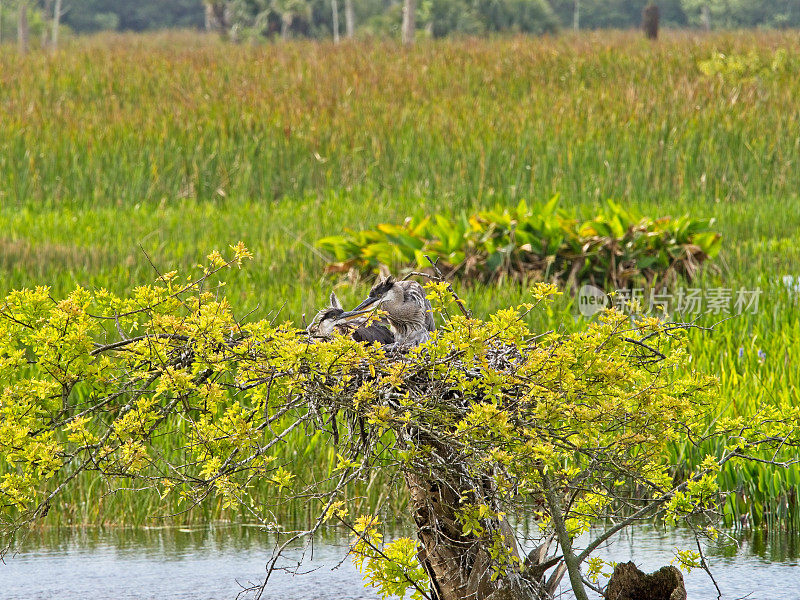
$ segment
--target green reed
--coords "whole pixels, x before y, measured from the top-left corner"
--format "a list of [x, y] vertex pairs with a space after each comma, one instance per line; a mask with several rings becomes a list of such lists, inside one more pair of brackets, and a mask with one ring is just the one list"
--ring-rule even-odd
[[[249, 268], [226, 275], [225, 291], [241, 316], [302, 320], [323, 305], [332, 286], [347, 305], [364, 294], [368, 281], [330, 280], [322, 275], [325, 259], [312, 244], [320, 237], [402, 220], [421, 209], [443, 213], [540, 203], [559, 192], [562, 207], [588, 219], [607, 197], [652, 216], [669, 214], [716, 218], [724, 249], [696, 285], [701, 288], [762, 289], [758, 311], [717, 323], [714, 331], [692, 333], [695, 366], [720, 376], [721, 398], [709, 415], [752, 414], [764, 403], [797, 403], [800, 317], [797, 298], [779, 282], [783, 275], [800, 275], [800, 133], [800, 82], [790, 69], [737, 78], [705, 75], [697, 65], [718, 53], [756, 55], [765, 65], [782, 47], [790, 57], [800, 55], [800, 35], [792, 31], [704, 35], [669, 32], [655, 45], [631, 33], [600, 32], [578, 36], [424, 42], [412, 49], [377, 42], [334, 45], [315, 42], [232, 46], [196, 34], [120, 35], [79, 38], [55, 56], [34, 53], [22, 59], [7, 47], [0, 48], [0, 291], [47, 283], [58, 297], [77, 285], [106, 287], [121, 294], [175, 267], [188, 274], [209, 251], [242, 240], [257, 255]], [[723, 481], [738, 494], [728, 505], [730, 519], [797, 525], [797, 467], [784, 471], [753, 465], [722, 472]], [[73, 522], [139, 523], [182, 510], [148, 494], [108, 494], [103, 481], [85, 475], [48, 518]], [[499, 287], [476, 285], [458, 290], [478, 316], [527, 298], [525, 284]], [[329, 470], [332, 450], [326, 440], [310, 432], [293, 438], [283, 449], [315, 474]], [[537, 328], [569, 330], [581, 325], [572, 301], [565, 296], [550, 313], [534, 317]], [[402, 503], [386, 478], [352, 493]], [[239, 518], [211, 503], [176, 520]], [[674, 455], [683, 473], [702, 457], [677, 444]], [[159, 440], [165, 451], [177, 451], [184, 439]], [[707, 326], [728, 316], [709, 314], [698, 321]]]

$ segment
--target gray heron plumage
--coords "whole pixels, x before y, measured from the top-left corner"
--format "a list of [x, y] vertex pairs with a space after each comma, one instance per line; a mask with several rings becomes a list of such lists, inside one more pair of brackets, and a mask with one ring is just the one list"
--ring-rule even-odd
[[369, 318], [368, 314], [357, 315], [349, 318], [341, 316], [346, 314], [334, 292], [332, 292], [329, 299], [330, 303], [328, 307], [319, 311], [306, 330], [311, 337], [321, 339], [330, 339], [337, 331], [343, 335], [349, 335], [356, 341], [371, 343], [376, 342], [382, 345], [391, 344], [395, 341], [394, 336], [388, 327], [379, 322], [367, 324]]
[[430, 333], [436, 328], [431, 305], [426, 296], [425, 290], [418, 282], [410, 280], [397, 281], [392, 275], [380, 280], [372, 287], [367, 298], [354, 309], [340, 315], [340, 319], [358, 318], [377, 310], [383, 311], [394, 336], [394, 344], [399, 347], [415, 346], [430, 339]]

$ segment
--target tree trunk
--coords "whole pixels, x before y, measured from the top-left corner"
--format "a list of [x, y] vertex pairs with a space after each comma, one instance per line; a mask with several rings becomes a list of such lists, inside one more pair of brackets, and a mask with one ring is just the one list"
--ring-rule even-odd
[[578, 31], [580, 27], [580, 0], [574, 0], [573, 24], [574, 31]]
[[701, 19], [702, 25], [705, 31], [710, 31], [711, 27], [710, 10], [708, 4], [703, 4], [701, 11]]
[[229, 17], [227, 3], [217, 0], [211, 0], [206, 3], [205, 20], [206, 31], [216, 31], [223, 37], [228, 34], [229, 24]]
[[659, 21], [659, 9], [657, 5], [650, 3], [643, 9], [642, 18], [642, 25], [647, 39], [654, 40], [658, 39]]
[[346, 37], [350, 39], [354, 38], [355, 20], [353, 2], [352, 0], [345, 0], [345, 15]]
[[416, 4], [415, 0], [404, 0], [402, 27], [401, 31], [402, 39], [402, 43], [406, 45], [410, 45], [414, 43], [415, 35], [415, 16]]
[[[50, 44], [50, 38], [49, 40], [50, 31], [46, 25], [43, 29], [41, 39], [41, 45], [42, 49], [47, 49]], [[52, 0], [43, 0], [42, 5], [43, 14], [45, 19], [46, 20], [51, 13], [53, 2]]]
[[[416, 442], [435, 448], [432, 463], [423, 459], [406, 472], [405, 478], [412, 512], [421, 546], [417, 557], [430, 579], [430, 599], [436, 600], [537, 600], [547, 596], [544, 572], [557, 562], [545, 566], [542, 558], [522, 561], [513, 532], [507, 522], [496, 517], [489, 517], [479, 520], [484, 533], [464, 533], [457, 514], [467, 502], [471, 505], [485, 505], [496, 511], [494, 499], [496, 491], [492, 480], [475, 481], [466, 471], [462, 472], [457, 466], [459, 462], [443, 442], [423, 435]], [[512, 562], [497, 576], [496, 565], [492, 563], [491, 550], [500, 535], [508, 550], [518, 561]], [[432, 470], [430, 464], [449, 465], [445, 468]], [[541, 555], [547, 555], [548, 543]]]
[[18, 46], [20, 53], [25, 54], [29, 48], [29, 36], [28, 13], [28, 4], [27, 0], [19, 0], [18, 15], [17, 32]]
[[666, 566], [653, 573], [648, 575], [639, 570], [633, 562], [616, 564], [606, 590], [606, 598], [620, 600], [632, 600], [638, 598], [646, 598], [652, 600], [686, 600], [687, 594], [681, 572], [675, 566]]
[[289, 38], [291, 26], [293, 21], [293, 14], [288, 12], [281, 15], [281, 37], [285, 40]]
[[[519, 572], [514, 570], [492, 581], [493, 570], [489, 552], [490, 540], [463, 535], [456, 517], [456, 510], [459, 505], [459, 498], [451, 487], [413, 475], [407, 475], [406, 480], [419, 538], [422, 546], [417, 557], [430, 578], [430, 597], [434, 600], [485, 600], [495, 593], [494, 598], [512, 598], [516, 600], [533, 600], [539, 597], [539, 587], [533, 582], [525, 580]], [[516, 546], [508, 528], [495, 520], [494, 525], [500, 530], [504, 529], [509, 532], [505, 538]]]
[[540, 472], [545, 498], [549, 506], [553, 529], [558, 539], [564, 558], [564, 563], [576, 600], [589, 600], [583, 585], [580, 570], [580, 564], [573, 550], [572, 539], [563, 519], [564, 512], [560, 498], [560, 492], [554, 488], [545, 470], [541, 467]]
[[332, 21], [333, 35], [334, 43], [338, 44], [340, 40], [339, 31], [338, 6], [337, 0], [331, 0], [332, 12]]
[[52, 41], [52, 47], [53, 51], [57, 50], [58, 44], [58, 36], [60, 24], [60, 20], [62, 7], [62, 0], [55, 0], [54, 11], [53, 16]]

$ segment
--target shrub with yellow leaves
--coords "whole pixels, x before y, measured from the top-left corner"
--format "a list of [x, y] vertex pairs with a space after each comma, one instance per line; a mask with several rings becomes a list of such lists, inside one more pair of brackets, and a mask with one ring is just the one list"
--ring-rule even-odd
[[[473, 318], [447, 284], [435, 281], [428, 289], [440, 325], [428, 342], [402, 354], [340, 336], [319, 344], [290, 323], [240, 322], [226, 298], [204, 291], [210, 277], [251, 257], [241, 243], [227, 257], [212, 251], [200, 277], [183, 281], [174, 271], [123, 299], [107, 292], [79, 289], [60, 301], [51, 299], [47, 287], [11, 292], [0, 306], [0, 524], [7, 548], [13, 532], [44, 514], [81, 471], [96, 471], [112, 486], [154, 487], [162, 498], [176, 496], [187, 510], [209, 500], [233, 507], [287, 538], [277, 549], [269, 573], [287, 544], [335, 522], [353, 532], [352, 553], [368, 581], [383, 594], [444, 600], [539, 597], [552, 593], [566, 570], [577, 598], [587, 598], [585, 586], [595, 586], [601, 563], [589, 560], [596, 548], [620, 530], [659, 514], [674, 523], [710, 514], [721, 500], [716, 478], [720, 465], [771, 447], [777, 456], [799, 446], [797, 411], [752, 422], [721, 422], [709, 432], [705, 413], [715, 393], [716, 381], [692, 370], [683, 335], [687, 326], [629, 317], [610, 310], [577, 334], [531, 332], [525, 316], [546, 306], [557, 290], [541, 283], [532, 289], [529, 304], [502, 309], [485, 319]], [[346, 487], [377, 469], [387, 469], [407, 495], [417, 537], [384, 542], [375, 513], [358, 515]], [[337, 456], [324, 483], [274, 452], [296, 429], [327, 437]], [[676, 439], [698, 441], [711, 435], [721, 436], [720, 455], [710, 456], [684, 481], [674, 481], [667, 446]], [[319, 516], [307, 530], [282, 533], [271, 507], [289, 498], [302, 498]], [[522, 534], [511, 525], [534, 518], [536, 550], [524, 556]], [[180, 445], [171, 453], [161, 452], [154, 440], [168, 438]], [[594, 537], [580, 549], [574, 545], [578, 535], [588, 532]], [[261, 494], [254, 483], [267, 481], [270, 498]]]

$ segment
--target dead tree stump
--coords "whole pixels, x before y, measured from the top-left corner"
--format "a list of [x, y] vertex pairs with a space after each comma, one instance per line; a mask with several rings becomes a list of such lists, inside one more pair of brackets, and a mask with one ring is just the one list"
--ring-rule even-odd
[[651, 3], [644, 7], [642, 14], [642, 23], [645, 34], [646, 37], [651, 40], [656, 40], [658, 36], [659, 24], [659, 9], [657, 5]]
[[651, 574], [645, 574], [631, 562], [618, 564], [615, 568], [606, 590], [606, 600], [686, 600], [687, 596], [681, 572], [675, 566], [665, 566]]

